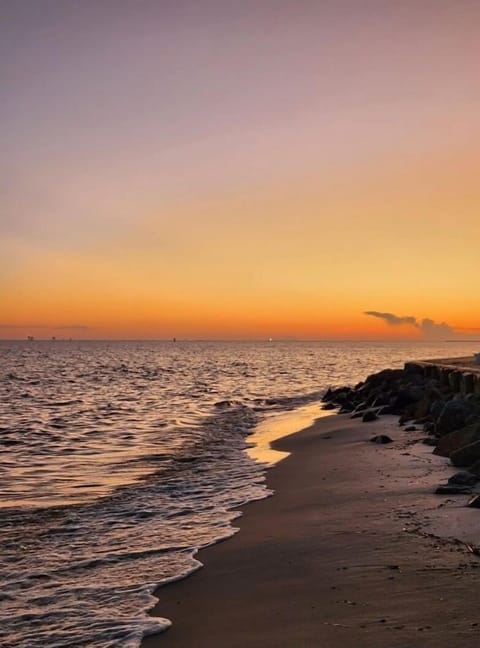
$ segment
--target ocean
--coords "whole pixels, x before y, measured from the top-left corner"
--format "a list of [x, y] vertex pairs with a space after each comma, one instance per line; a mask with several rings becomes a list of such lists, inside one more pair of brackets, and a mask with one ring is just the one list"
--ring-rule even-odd
[[402, 367], [405, 360], [470, 355], [480, 350], [478, 342], [371, 343], [367, 342], [251, 342], [45, 341], [0, 341], [0, 643], [3, 648], [137, 648], [145, 634], [162, 631], [170, 625], [170, 620], [150, 617], [147, 612], [157, 601], [153, 594], [158, 585], [184, 577], [201, 566], [195, 555], [199, 549], [235, 533], [236, 506], [271, 495], [264, 481], [268, 466], [246, 452], [252, 435], [267, 419], [317, 404], [328, 386], [357, 383], [372, 372], [388, 367]]

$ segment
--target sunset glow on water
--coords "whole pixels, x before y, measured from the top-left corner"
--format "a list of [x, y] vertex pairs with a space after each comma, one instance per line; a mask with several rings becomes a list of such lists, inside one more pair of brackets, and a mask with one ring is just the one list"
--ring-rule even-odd
[[[3, 549], [1, 559], [0, 644], [20, 648], [64, 648], [84, 645], [90, 648], [138, 648], [142, 634], [167, 628], [169, 621], [148, 617], [146, 612], [156, 600], [151, 596], [157, 584], [186, 575], [200, 566], [193, 556], [197, 549], [234, 533], [232, 508], [270, 494], [264, 483], [266, 466], [281, 458], [268, 452], [268, 441], [309, 425], [319, 411], [319, 401], [327, 386], [357, 382], [384, 366], [401, 367], [405, 359], [473, 355], [474, 343], [433, 344], [249, 342], [20, 342], [0, 342], [0, 386], [1, 480], [0, 537]], [[257, 443], [257, 450], [245, 451], [247, 444]]]

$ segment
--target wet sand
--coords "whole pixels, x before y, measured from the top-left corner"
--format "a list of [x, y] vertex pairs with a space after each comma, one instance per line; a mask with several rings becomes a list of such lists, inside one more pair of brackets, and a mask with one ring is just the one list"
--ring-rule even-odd
[[[450, 535], [472, 542], [480, 539], [480, 511], [464, 508], [466, 496], [452, 498], [433, 495], [434, 486], [453, 472], [446, 460], [432, 455], [429, 447], [414, 443], [422, 434], [402, 432], [394, 417], [367, 424], [341, 416], [328, 416], [306, 430], [275, 442], [275, 448], [292, 453], [267, 473], [267, 483], [276, 492], [273, 497], [247, 505], [236, 524], [241, 530], [232, 538], [201, 551], [197, 556], [205, 567], [184, 580], [160, 588], [154, 614], [172, 619], [173, 626], [164, 633], [143, 639], [142, 648], [421, 648], [478, 648], [478, 594], [480, 590], [480, 559], [469, 553], [463, 543], [445, 538]], [[372, 434], [387, 433], [395, 440], [393, 444], [379, 445], [367, 442]], [[441, 537], [430, 535], [433, 528]]]

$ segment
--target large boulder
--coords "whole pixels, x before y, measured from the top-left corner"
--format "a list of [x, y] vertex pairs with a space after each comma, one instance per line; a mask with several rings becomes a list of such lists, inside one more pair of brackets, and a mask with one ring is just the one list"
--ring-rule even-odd
[[465, 467], [472, 466], [476, 462], [480, 460], [480, 441], [476, 441], [471, 443], [456, 450], [450, 454], [450, 459], [453, 465], [459, 467]]
[[431, 405], [431, 399], [427, 396], [425, 396], [415, 403], [413, 415], [414, 419], [421, 419], [425, 417], [429, 414]]
[[455, 370], [451, 372], [450, 371], [448, 378], [448, 382], [451, 389], [455, 392], [459, 392], [460, 390], [461, 383], [462, 377], [462, 372], [460, 371]]
[[480, 478], [480, 461], [475, 462], [475, 463], [468, 467], [468, 472], [473, 474]]
[[469, 401], [462, 399], [454, 399], [446, 402], [436, 422], [436, 431], [440, 436], [447, 434], [463, 427], [468, 423], [469, 418], [472, 414], [475, 406]]
[[480, 440], [480, 423], [475, 423], [445, 435], [439, 438], [435, 449], [434, 454], [446, 457], [450, 457], [451, 453], [459, 449], [476, 441]]
[[404, 373], [403, 369], [386, 369], [374, 374], [370, 375], [365, 382], [364, 386], [370, 389], [373, 387], [380, 386], [384, 388], [396, 382], [404, 377]]
[[445, 401], [439, 398], [433, 401], [430, 407], [430, 414], [436, 422], [439, 418], [445, 406]]
[[400, 388], [395, 395], [392, 406], [399, 411], [403, 411], [406, 407], [411, 406], [408, 413], [412, 416], [415, 416], [415, 404], [416, 404], [425, 398], [425, 391], [420, 387], [416, 385], [408, 385], [408, 386]]
[[456, 484], [461, 485], [472, 486], [476, 484], [479, 480], [478, 476], [468, 471], [460, 471], [448, 478], [448, 484]]
[[471, 494], [472, 490], [469, 486], [454, 484], [445, 484], [437, 487], [434, 494], [445, 495], [452, 495]]

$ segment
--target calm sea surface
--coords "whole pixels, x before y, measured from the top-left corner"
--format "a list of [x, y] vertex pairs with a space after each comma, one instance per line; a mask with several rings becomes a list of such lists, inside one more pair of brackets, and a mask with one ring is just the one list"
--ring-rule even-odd
[[151, 595], [158, 584], [185, 576], [200, 566], [193, 556], [197, 549], [234, 533], [232, 507], [270, 494], [264, 483], [265, 465], [256, 463], [245, 453], [246, 438], [263, 419], [319, 400], [327, 386], [356, 383], [377, 369], [402, 366], [406, 359], [468, 355], [480, 350], [480, 343], [404, 343], [242, 342], [33, 342], [0, 342], [0, 644], [4, 648], [138, 647], [143, 635], [169, 627], [168, 619], [151, 619], [146, 612], [157, 600]]

